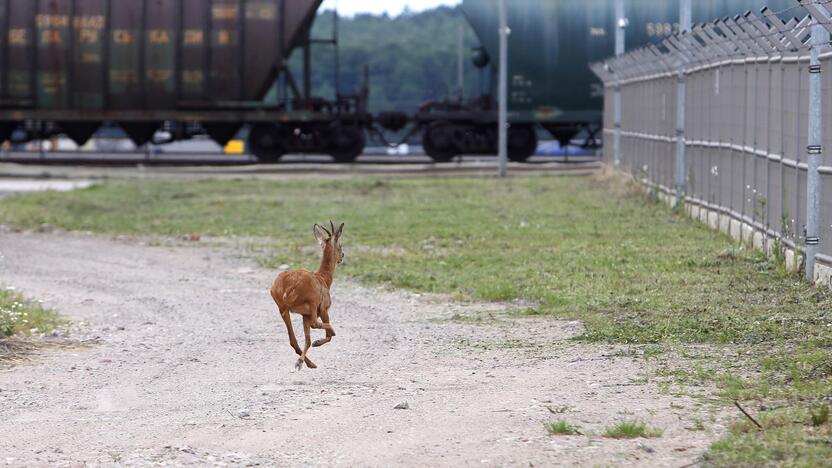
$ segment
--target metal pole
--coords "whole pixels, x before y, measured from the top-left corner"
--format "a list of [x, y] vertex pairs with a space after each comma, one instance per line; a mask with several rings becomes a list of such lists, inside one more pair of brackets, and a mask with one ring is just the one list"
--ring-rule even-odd
[[811, 54], [809, 70], [810, 76], [809, 100], [808, 135], [807, 215], [805, 244], [806, 248], [806, 279], [811, 282], [815, 282], [815, 257], [817, 253], [820, 240], [820, 206], [822, 190], [819, 168], [822, 162], [822, 86], [821, 63], [819, 57], [821, 48], [829, 42], [830, 38], [829, 34], [818, 18], [814, 17], [811, 32]]
[[[621, 160], [621, 135], [622, 105], [620, 79], [617, 75], [614, 90], [614, 143], [613, 153], [614, 166], [619, 167]], [[615, 0], [615, 14], [616, 24], [615, 47], [615, 54], [618, 58], [623, 55], [625, 50], [625, 31], [628, 21], [625, 15], [624, 0]]]
[[499, 34], [499, 46], [500, 50], [499, 71], [499, 116], [498, 120], [499, 134], [498, 150], [499, 162], [499, 176], [504, 178], [507, 174], [508, 156], [507, 152], [508, 112], [508, 36], [510, 33], [507, 22], [506, 0], [499, 0], [499, 21], [500, 25]]
[[457, 68], [457, 75], [458, 97], [461, 103], [464, 99], [464, 31], [465, 33], [464, 26], [461, 22], [458, 26], [457, 51], [457, 57], [458, 61]]
[[[683, 202], [685, 197], [686, 162], [685, 161], [685, 95], [686, 89], [685, 64], [680, 60], [677, 72], [678, 83], [677, 96], [676, 160], [675, 177], [676, 199], [677, 203]], [[690, 31], [691, 27], [691, 0], [680, 0], [680, 33], [686, 33]]]
[[312, 19], [306, 24], [304, 25], [303, 64], [303, 92], [304, 106], [308, 109], [310, 109], [311, 101], [311, 35]]

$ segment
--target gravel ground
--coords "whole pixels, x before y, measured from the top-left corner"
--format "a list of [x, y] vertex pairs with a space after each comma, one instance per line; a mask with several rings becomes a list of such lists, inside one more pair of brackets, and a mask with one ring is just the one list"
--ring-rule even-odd
[[[87, 349], [45, 352], [33, 363], [0, 371], [0, 462], [15, 465], [134, 464], [312, 466], [487, 466], [618, 465], [681, 466], [694, 462], [723, 430], [724, 413], [693, 399], [669, 395], [645, 380], [645, 361], [618, 353], [621, 348], [579, 344], [567, 339], [581, 332], [580, 324], [542, 319], [515, 319], [506, 314], [506, 306], [450, 303], [437, 297], [369, 289], [336, 277], [331, 315], [338, 336], [329, 344], [310, 352], [319, 369], [294, 371], [295, 357], [268, 289], [276, 272], [260, 269], [231, 247], [149, 246], [140, 240], [65, 234], [0, 233], [0, 283], [42, 300], [74, 321], [74, 338], [100, 338], [100, 343]], [[604, 428], [624, 419], [640, 419], [665, 431], [658, 439], [614, 440], [601, 437]], [[560, 418], [580, 426], [584, 436], [548, 436], [542, 424]], [[701, 418], [707, 430], [694, 429]]]

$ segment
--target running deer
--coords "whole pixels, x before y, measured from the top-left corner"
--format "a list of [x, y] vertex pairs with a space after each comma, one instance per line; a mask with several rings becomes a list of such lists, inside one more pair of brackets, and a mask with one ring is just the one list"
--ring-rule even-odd
[[[343, 222], [337, 230], [330, 220], [331, 232], [316, 223], [312, 229], [323, 250], [323, 257], [318, 271], [294, 270], [283, 272], [276, 277], [271, 289], [271, 295], [277, 305], [287, 329], [291, 346], [299, 356], [295, 369], [300, 370], [304, 362], [309, 369], [318, 367], [307, 356], [310, 346], [319, 347], [329, 342], [336, 334], [330, 323], [329, 312], [331, 304], [330, 290], [336, 266], [343, 261], [344, 256], [340, 242], [340, 238], [344, 227]], [[300, 314], [303, 318], [305, 345], [302, 352], [294, 333], [290, 313]], [[310, 329], [322, 329], [326, 331], [326, 337], [311, 343]]]

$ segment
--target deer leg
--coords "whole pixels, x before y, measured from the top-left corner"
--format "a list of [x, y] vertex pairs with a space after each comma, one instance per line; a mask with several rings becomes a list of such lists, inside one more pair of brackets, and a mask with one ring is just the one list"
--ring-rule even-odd
[[331, 325], [329, 319], [328, 310], [321, 310], [320, 315], [322, 323], [313, 324], [313, 328], [326, 330], [326, 337], [322, 339], [317, 340], [311, 345], [314, 347], [318, 347], [328, 343], [331, 341], [332, 337], [336, 336], [334, 329]]
[[302, 352], [295, 336], [291, 320], [290, 313], [288, 309], [284, 310], [280, 310], [280, 314], [286, 326], [289, 338], [290, 344], [297, 354], [301, 356]]
[[305, 361], [308, 368], [318, 368], [306, 355], [309, 350], [311, 346], [311, 335], [312, 321], [311, 317], [304, 316], [303, 322], [305, 343], [304, 350], [296, 364], [296, 369], [299, 371]]

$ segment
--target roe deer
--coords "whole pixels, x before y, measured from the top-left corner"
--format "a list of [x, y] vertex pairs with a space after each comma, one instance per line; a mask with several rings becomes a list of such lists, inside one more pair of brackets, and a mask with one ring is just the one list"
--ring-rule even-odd
[[[336, 265], [343, 261], [344, 256], [340, 242], [340, 238], [344, 227], [343, 222], [336, 231], [334, 224], [330, 221], [332, 232], [316, 223], [312, 229], [323, 250], [323, 257], [318, 271], [294, 270], [283, 272], [276, 277], [271, 289], [271, 295], [278, 307], [287, 329], [291, 346], [299, 356], [295, 369], [300, 370], [304, 362], [310, 368], [318, 367], [306, 356], [311, 346], [317, 347], [330, 342], [336, 333], [330, 324], [329, 311], [331, 304], [330, 290]], [[305, 344], [303, 352], [299, 347], [292, 325], [290, 313], [296, 313], [303, 317]], [[311, 343], [310, 332], [312, 328], [326, 330], [326, 337]]]

